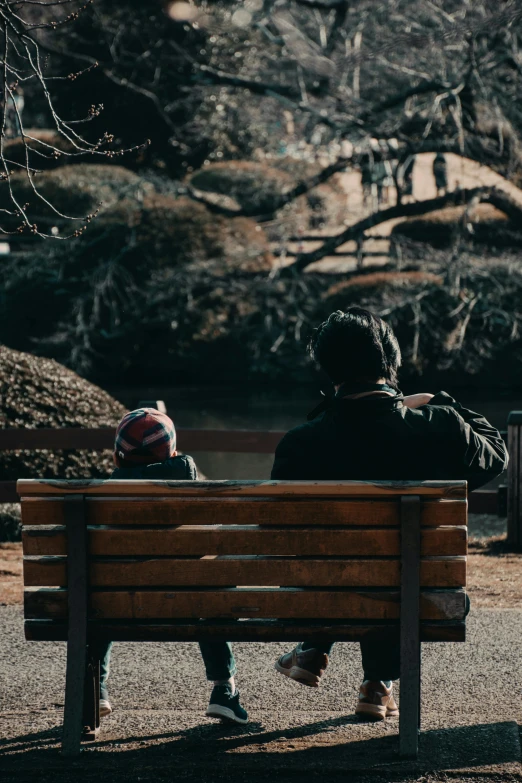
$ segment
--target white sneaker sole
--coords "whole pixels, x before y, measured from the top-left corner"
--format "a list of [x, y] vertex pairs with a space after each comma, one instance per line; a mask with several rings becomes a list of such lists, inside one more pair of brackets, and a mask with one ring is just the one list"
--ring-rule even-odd
[[219, 719], [223, 721], [229, 721], [241, 724], [245, 724], [248, 723], [248, 719], [244, 719], [240, 718], [229, 708], [224, 707], [220, 705], [210, 705], [205, 713], [207, 717]]
[[274, 666], [275, 670], [281, 674], [303, 685], [316, 688], [319, 687], [320, 681], [320, 677], [307, 670], [294, 666], [289, 669], [284, 667], [277, 660]]
[[354, 714], [359, 715], [369, 720], [376, 721], [382, 721], [389, 717], [397, 717], [399, 714], [399, 709], [391, 710], [385, 707], [369, 704], [358, 704]]
[[107, 700], [100, 699], [99, 706], [100, 718], [105, 717], [111, 714], [112, 712], [112, 708], [110, 704]]

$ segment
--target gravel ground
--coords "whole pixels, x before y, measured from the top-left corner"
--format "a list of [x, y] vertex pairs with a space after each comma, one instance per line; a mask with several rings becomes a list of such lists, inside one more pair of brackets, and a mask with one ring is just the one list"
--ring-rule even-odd
[[84, 752], [79, 762], [67, 763], [57, 752], [62, 714], [65, 662], [65, 643], [26, 643], [23, 637], [21, 607], [1, 607], [0, 670], [0, 779], [5, 783], [23, 780], [53, 781], [93, 780], [102, 774], [110, 780], [238, 780], [261, 781], [277, 775], [277, 781], [328, 778], [336, 781], [350, 769], [350, 781], [422, 781], [428, 783], [446, 780], [479, 781], [522, 781], [522, 772], [518, 725], [522, 720], [519, 674], [522, 670], [522, 610], [474, 610], [470, 616], [467, 644], [423, 645], [423, 732], [418, 763], [399, 762], [396, 756], [398, 720], [376, 725], [357, 724], [352, 714], [361, 672], [357, 645], [339, 644], [335, 649], [324, 685], [318, 691], [305, 689], [278, 676], [272, 669], [274, 659], [286, 648], [282, 644], [236, 644], [242, 700], [250, 713], [251, 723], [244, 727], [224, 728], [203, 717], [209, 691], [196, 645], [120, 644], [115, 646], [111, 686], [114, 714], [103, 721], [100, 741]]

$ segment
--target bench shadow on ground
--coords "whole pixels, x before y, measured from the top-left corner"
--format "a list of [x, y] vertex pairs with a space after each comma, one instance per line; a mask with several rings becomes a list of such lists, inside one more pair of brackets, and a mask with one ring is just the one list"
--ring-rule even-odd
[[[395, 731], [385, 736], [349, 739], [350, 726], [357, 723], [355, 716], [346, 716], [279, 730], [266, 731], [261, 723], [252, 723], [244, 727], [205, 724], [184, 730], [123, 737], [113, 736], [88, 745], [74, 766], [87, 767], [92, 771], [98, 767], [131, 768], [136, 775], [140, 770], [175, 764], [178, 769], [189, 767], [195, 772], [219, 765], [231, 770], [284, 769], [291, 771], [318, 769], [365, 771], [407, 767], [440, 770], [483, 767], [520, 762], [520, 747], [517, 726], [511, 721], [426, 731], [421, 734], [419, 759], [415, 762], [403, 762], [398, 755], [398, 738]], [[0, 740], [0, 767], [5, 770], [65, 767], [72, 762], [62, 758], [59, 752], [61, 725], [48, 730]]]

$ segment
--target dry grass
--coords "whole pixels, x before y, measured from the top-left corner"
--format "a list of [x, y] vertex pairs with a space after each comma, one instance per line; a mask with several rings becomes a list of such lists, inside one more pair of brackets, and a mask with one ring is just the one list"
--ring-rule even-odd
[[506, 551], [506, 535], [486, 539], [470, 540], [468, 563], [468, 588], [473, 607], [482, 608], [496, 608], [509, 609], [521, 607], [522, 593], [522, 553], [513, 553]]
[[22, 603], [23, 597], [22, 556], [22, 543], [2, 543], [0, 546], [0, 605], [10, 605]]

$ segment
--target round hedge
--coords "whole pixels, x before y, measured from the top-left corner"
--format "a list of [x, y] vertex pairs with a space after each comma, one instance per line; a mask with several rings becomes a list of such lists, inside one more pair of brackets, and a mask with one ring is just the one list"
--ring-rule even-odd
[[394, 298], [397, 293], [403, 292], [409, 295], [418, 289], [434, 286], [441, 286], [443, 282], [442, 277], [433, 273], [418, 271], [392, 272], [388, 271], [357, 275], [349, 279], [333, 285], [323, 294], [323, 303], [333, 311], [338, 309], [345, 310], [349, 305], [359, 304], [362, 299], [378, 296], [380, 301], [383, 299]]
[[270, 167], [262, 163], [236, 160], [210, 164], [192, 174], [190, 178], [190, 184], [196, 189], [208, 193], [221, 195], [236, 201], [240, 208], [255, 211], [259, 216], [274, 211], [280, 198], [292, 189], [294, 182], [293, 177], [285, 172]]
[[471, 241], [491, 246], [509, 246], [513, 244], [518, 246], [522, 240], [520, 232], [513, 238], [515, 228], [504, 213], [489, 204], [479, 204], [472, 209], [467, 217], [465, 226], [462, 225], [466, 207], [462, 206], [450, 207], [432, 212], [420, 217], [409, 218], [398, 224], [392, 229], [392, 236], [399, 239], [403, 237], [410, 240], [427, 243], [437, 248], [446, 248], [452, 244], [457, 234], [463, 231], [466, 238]]
[[[126, 412], [126, 408], [104, 391], [53, 360], [15, 351], [0, 345], [0, 393], [2, 401], [0, 413], [0, 429], [6, 428], [109, 427], [115, 426]], [[110, 452], [74, 451], [42, 451], [27, 451], [0, 452], [0, 463], [3, 480], [15, 480], [21, 478], [68, 478], [107, 477], [112, 469], [112, 456]]]
[[234, 205], [238, 208], [254, 213], [260, 219], [277, 211], [276, 217], [264, 224], [267, 235], [273, 241], [280, 241], [305, 230], [309, 223], [310, 213], [306, 199], [301, 197], [290, 202], [277, 210], [280, 201], [294, 186], [295, 181], [291, 174], [263, 163], [237, 160], [210, 164], [192, 174], [188, 181], [195, 190], [206, 193], [210, 201], [227, 206]]
[[[53, 207], [66, 216], [83, 217], [93, 213], [98, 209], [102, 212], [111, 208], [120, 200], [133, 198], [139, 202], [147, 195], [154, 193], [154, 187], [126, 168], [119, 166], [92, 164], [77, 164], [35, 174], [33, 178], [33, 182], [37, 190]], [[40, 218], [47, 220], [59, 217], [53, 209], [36, 196], [26, 174], [21, 172], [11, 175], [11, 186], [17, 201], [23, 206], [28, 204], [27, 214], [36, 221]], [[13, 209], [9, 197], [8, 183], [4, 182], [0, 184], [0, 207]]]
[[123, 242], [128, 242], [136, 266], [142, 266], [149, 269], [173, 267], [183, 264], [193, 263], [212, 266], [213, 271], [227, 270], [239, 267], [246, 271], [256, 271], [271, 270], [273, 261], [264, 231], [254, 220], [243, 218], [228, 219], [211, 213], [204, 205], [186, 197], [176, 198], [172, 196], [153, 195], [145, 197], [141, 203], [131, 200], [125, 200], [94, 222], [92, 231], [100, 237], [102, 242], [115, 244], [121, 247]]
[[[82, 157], [70, 158], [75, 152], [74, 146], [63, 136], [55, 130], [49, 129], [25, 129], [29, 158], [29, 165], [38, 170], [52, 169], [72, 163], [76, 160], [82, 161]], [[26, 166], [26, 148], [20, 136], [5, 141], [4, 148], [6, 158], [12, 162], [21, 166]], [[54, 150], [59, 151], [54, 154]]]

